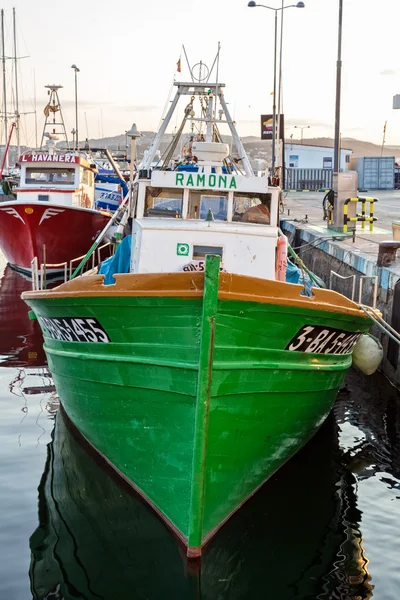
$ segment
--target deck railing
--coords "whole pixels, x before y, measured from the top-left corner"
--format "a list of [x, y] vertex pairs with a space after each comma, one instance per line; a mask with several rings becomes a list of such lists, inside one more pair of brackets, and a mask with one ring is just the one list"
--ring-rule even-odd
[[[69, 261], [65, 261], [61, 263], [41, 263], [39, 268], [38, 260], [35, 256], [31, 262], [32, 280], [32, 290], [34, 291], [46, 289], [47, 285], [48, 271], [50, 269], [55, 269], [60, 272], [57, 276], [57, 281], [62, 277], [61, 273], [63, 273], [63, 278], [62, 283], [64, 283], [70, 279], [72, 274], [74, 265], [82, 260], [86, 255], [73, 258]], [[88, 270], [93, 269], [101, 263], [102, 249], [109, 248], [109, 257], [113, 254], [115, 244], [112, 242], [108, 242], [100, 246], [98, 246], [88, 257], [82, 269], [83, 270], [88, 263], [92, 265]]]

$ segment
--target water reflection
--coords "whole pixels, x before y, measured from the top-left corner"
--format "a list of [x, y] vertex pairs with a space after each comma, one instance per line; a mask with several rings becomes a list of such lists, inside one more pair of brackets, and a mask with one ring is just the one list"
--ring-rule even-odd
[[345, 458], [358, 480], [368, 479], [383, 471], [395, 478], [397, 485], [400, 478], [400, 412], [399, 391], [385, 379], [381, 377], [367, 378], [357, 371], [353, 371], [352, 377], [348, 379], [346, 387], [339, 396], [334, 408], [335, 417], [342, 431], [341, 442]]
[[[28, 418], [31, 403], [35, 407], [36, 417], [36, 424], [40, 432], [38, 436], [38, 443], [47, 430], [41, 425], [42, 415], [54, 414], [58, 406], [58, 402], [53, 381], [47, 367], [46, 357], [43, 348], [43, 337], [38, 323], [29, 319], [27, 306], [21, 299], [22, 292], [31, 289], [31, 281], [26, 277], [14, 271], [7, 264], [0, 283], [0, 367], [10, 369], [7, 384], [9, 394], [16, 398], [22, 414], [20, 424]], [[21, 445], [23, 427], [17, 441]], [[31, 396], [37, 397], [33, 402], [29, 402]]]
[[[28, 320], [27, 308], [20, 298], [21, 291], [30, 288], [30, 282], [7, 267], [0, 282], [0, 438], [0, 515], [0, 535], [5, 546], [0, 563], [0, 598], [26, 599], [29, 573], [32, 597], [36, 600], [111, 599], [120, 598], [233, 600], [237, 599], [310, 600], [356, 600], [374, 598], [397, 600], [400, 580], [396, 557], [400, 553], [397, 512], [400, 486], [400, 400], [398, 392], [380, 377], [366, 378], [353, 371], [347, 379], [347, 388], [340, 393], [332, 415], [314, 439], [261, 489], [211, 540], [200, 563], [187, 563], [181, 547], [155, 514], [131, 490], [73, 435], [59, 412], [51, 443], [46, 447], [59, 404], [42, 347], [42, 337], [37, 322]], [[39, 488], [38, 517], [36, 487], [43, 472]]]
[[49, 446], [45, 471], [39, 489], [39, 526], [30, 539], [32, 555], [30, 574], [34, 599], [60, 598], [111, 599], [119, 597], [146, 598], [202, 598], [207, 600], [253, 598], [299, 599], [314, 598], [370, 598], [373, 592], [361, 538], [353, 477], [332, 451], [337, 435], [334, 419], [330, 418], [313, 441], [281, 470], [220, 531], [207, 546], [201, 563], [187, 563], [179, 544], [154, 513], [80, 441], [73, 435], [61, 411], [57, 416], [53, 441]]
[[20, 297], [22, 291], [29, 289], [31, 285], [29, 281], [3, 264], [0, 253], [0, 441], [0, 549], [1, 553], [0, 570], [0, 598], [25, 599], [29, 596], [28, 572], [30, 555], [27, 540], [37, 522], [37, 509], [36, 488], [44, 465], [46, 447], [54, 424], [54, 413], [59, 405], [48, 369], [44, 352], [42, 335], [37, 323], [29, 320], [27, 307]]

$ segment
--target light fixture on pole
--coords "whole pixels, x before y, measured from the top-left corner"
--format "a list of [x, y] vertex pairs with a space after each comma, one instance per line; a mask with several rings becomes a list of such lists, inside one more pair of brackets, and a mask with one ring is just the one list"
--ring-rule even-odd
[[301, 145], [303, 145], [303, 130], [307, 128], [311, 128], [310, 127], [309, 125], [305, 126], [294, 126], [294, 128], [298, 128], [301, 129]]
[[142, 135], [137, 128], [136, 123], [133, 124], [130, 130], [126, 131], [126, 136], [131, 138], [131, 146], [130, 169], [130, 185], [129, 189], [130, 199], [130, 209], [132, 212], [132, 201], [133, 183], [134, 167], [136, 159], [136, 142], [137, 138], [141, 137]]
[[[276, 8], [259, 4], [252, 0], [248, 2], [248, 7], [254, 8], [255, 7], [260, 7], [275, 11], [275, 23], [274, 46], [274, 72], [273, 95], [273, 125], [272, 148], [272, 174], [274, 174], [276, 159], [276, 145], [277, 129], [279, 132], [280, 108], [280, 95], [282, 66], [282, 46], [283, 24], [283, 10], [287, 8], [304, 8], [305, 6], [304, 2], [297, 2], [297, 4], [284, 6], [282, 1], [282, 5], [280, 8]], [[281, 48], [279, 68], [279, 81], [278, 104], [278, 116], [277, 118], [276, 101], [276, 96], [277, 50], [277, 43], [278, 39], [277, 30], [277, 19], [278, 11], [282, 11], [281, 22]], [[278, 140], [278, 147], [279, 145], [279, 138]], [[279, 159], [279, 152], [278, 154], [278, 161]]]
[[74, 64], [70, 67], [74, 70], [75, 74], [75, 139], [74, 150], [78, 150], [79, 152], [79, 144], [78, 123], [78, 110], [77, 89], [77, 74], [81, 70]]
[[74, 127], [71, 131], [71, 133], [73, 137], [73, 148], [75, 151], [75, 137], [76, 131]]

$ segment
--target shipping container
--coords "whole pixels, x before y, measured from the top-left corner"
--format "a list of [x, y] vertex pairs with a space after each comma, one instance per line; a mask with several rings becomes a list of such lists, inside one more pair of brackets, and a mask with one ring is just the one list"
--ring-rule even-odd
[[364, 189], [371, 190], [394, 189], [395, 185], [395, 157], [390, 157], [385, 156], [381, 157], [365, 157], [351, 158], [350, 163], [350, 169], [358, 171], [358, 185], [359, 189]]

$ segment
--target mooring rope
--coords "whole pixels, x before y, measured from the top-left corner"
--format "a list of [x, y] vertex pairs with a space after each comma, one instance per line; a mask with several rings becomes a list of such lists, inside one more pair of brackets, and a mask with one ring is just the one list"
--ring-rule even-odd
[[400, 334], [395, 330], [383, 319], [380, 316], [373, 308], [360, 304], [359, 303], [359, 308], [365, 312], [373, 322], [376, 325], [394, 341], [400, 345]]

